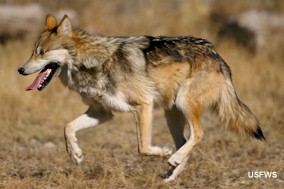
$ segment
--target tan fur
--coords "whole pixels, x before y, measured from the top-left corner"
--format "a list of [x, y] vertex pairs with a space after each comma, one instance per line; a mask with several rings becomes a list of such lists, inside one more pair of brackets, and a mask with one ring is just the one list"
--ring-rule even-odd
[[[35, 45], [32, 58], [18, 71], [22, 74], [30, 74], [40, 70], [50, 69], [58, 76], [64, 85], [80, 94], [89, 108], [84, 114], [65, 126], [65, 133], [67, 152], [76, 163], [80, 163], [83, 158], [82, 151], [77, 143], [76, 132], [95, 126], [112, 118], [112, 111], [118, 111], [133, 112], [136, 118], [138, 149], [141, 154], [162, 156], [172, 154], [171, 149], [152, 146], [152, 117], [154, 108], [159, 107], [164, 109], [169, 129], [173, 137], [177, 150], [167, 161], [172, 166], [165, 181], [172, 181], [181, 173], [185, 166], [191, 149], [202, 139], [203, 135], [200, 120], [200, 116], [205, 108], [212, 107], [224, 123], [239, 132], [247, 134], [261, 140], [264, 140], [258, 121], [246, 106], [238, 99], [233, 86], [229, 67], [214, 49], [211, 43], [205, 40], [189, 36], [181, 37], [153, 37], [149, 36], [127, 37], [114, 37], [92, 36], [82, 31], [73, 28], [69, 19], [66, 15], [56, 27], [55, 17], [47, 16], [45, 31], [41, 35]], [[183, 136], [183, 131], [186, 124], [192, 132], [188, 139]], [[40, 86], [49, 84], [43, 79]], [[47, 74], [46, 77], [53, 78]]]
[[45, 26], [46, 30], [50, 31], [54, 29], [57, 25], [57, 22], [54, 16], [50, 15], [47, 15], [46, 20]]

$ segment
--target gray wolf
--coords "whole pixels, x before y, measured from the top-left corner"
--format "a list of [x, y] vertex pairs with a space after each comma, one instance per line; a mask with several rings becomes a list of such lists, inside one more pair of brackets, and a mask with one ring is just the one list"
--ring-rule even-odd
[[[93, 127], [112, 118], [112, 111], [133, 112], [136, 119], [138, 144], [138, 150], [141, 154], [165, 156], [172, 154], [167, 162], [171, 167], [166, 176], [165, 181], [174, 180], [181, 172], [185, 166], [192, 148], [202, 139], [203, 133], [200, 122], [201, 113], [206, 108], [210, 108], [218, 115], [223, 123], [239, 133], [243, 133], [260, 140], [265, 140], [257, 119], [247, 106], [239, 100], [232, 83], [231, 72], [228, 66], [214, 49], [212, 44], [206, 40], [190, 36], [176, 37], [155, 37], [147, 36], [125, 37], [108, 37], [96, 35], [91, 35], [81, 30], [73, 28], [70, 20], [66, 14], [58, 24], [54, 16], [48, 15], [46, 19], [45, 28], [34, 46], [31, 58], [18, 70], [20, 74], [27, 75], [40, 71], [35, 80], [26, 90], [43, 89], [49, 84], [53, 77], [58, 76], [62, 83], [70, 89], [77, 92], [81, 95], [83, 102], [90, 107], [85, 113], [66, 125], [64, 132], [66, 141], [67, 151], [75, 163], [79, 164], [83, 158], [82, 151], [78, 144], [76, 133], [81, 130]], [[164, 147], [153, 146], [151, 141], [153, 110], [158, 107], [164, 109], [168, 126], [176, 147], [176, 152], [172, 153], [171, 149]], [[190, 127], [190, 137], [184, 137], [184, 131], [185, 126]]]

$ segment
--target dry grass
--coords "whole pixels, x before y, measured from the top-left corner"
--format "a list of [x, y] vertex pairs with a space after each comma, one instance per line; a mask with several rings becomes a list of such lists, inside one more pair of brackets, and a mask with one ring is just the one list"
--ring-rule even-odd
[[[202, 120], [205, 136], [201, 143], [195, 147], [191, 154], [187, 168], [177, 180], [166, 185], [162, 182], [160, 176], [168, 169], [167, 158], [142, 156], [138, 154], [134, 121], [131, 115], [118, 113], [114, 120], [93, 130], [82, 131], [78, 135], [80, 144], [84, 151], [85, 159], [84, 163], [80, 166], [73, 164], [65, 151], [63, 132], [64, 125], [87, 109], [81, 102], [80, 97], [64, 88], [56, 79], [42, 92], [24, 92], [23, 88], [32, 81], [34, 77], [23, 77], [16, 73], [17, 68], [28, 59], [36, 36], [32, 34], [22, 41], [11, 41], [0, 48], [0, 188], [143, 188], [283, 188], [284, 182], [283, 174], [284, 160], [284, 124], [283, 120], [284, 114], [284, 81], [283, 72], [284, 68], [282, 50], [284, 46], [284, 41], [282, 35], [277, 35], [277, 41], [272, 39], [269, 48], [252, 57], [236, 45], [228, 41], [224, 41], [216, 47], [218, 51], [230, 65], [233, 72], [233, 79], [240, 98], [250, 107], [260, 120], [265, 135], [268, 141], [263, 143], [241, 136], [225, 130], [211, 117], [206, 114]], [[214, 40], [216, 28], [212, 28], [211, 11], [225, 10], [224, 17], [255, 6], [259, 9], [269, 8], [284, 13], [280, 6], [276, 6], [278, 1], [262, 1], [273, 3], [254, 4], [247, 0], [237, 1], [242, 5], [232, 6], [224, 1], [215, 1], [211, 4], [206, 1], [136, 1], [85, 1], [81, 4], [74, 2], [67, 5], [78, 9], [82, 27], [93, 29], [89, 24], [94, 23], [96, 31], [108, 35], [195, 35]], [[158, 110], [154, 122], [155, 127], [154, 138], [154, 144], [173, 146], [162, 114]], [[247, 175], [247, 171], [277, 171], [278, 179], [250, 179]], [[65, 3], [55, 4], [48, 4], [49, 1], [40, 1], [49, 8], [57, 8], [64, 7]]]

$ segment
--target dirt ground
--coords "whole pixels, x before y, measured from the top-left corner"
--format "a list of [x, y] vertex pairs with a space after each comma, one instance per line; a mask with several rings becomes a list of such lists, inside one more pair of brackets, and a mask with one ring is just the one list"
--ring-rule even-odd
[[[202, 126], [204, 130], [204, 139], [192, 150], [186, 169], [175, 181], [168, 183], [163, 183], [161, 177], [169, 168], [166, 157], [141, 156], [137, 150], [135, 123], [131, 113], [116, 113], [113, 120], [94, 129], [78, 132], [78, 139], [85, 156], [84, 162], [79, 166], [74, 164], [66, 153], [63, 132], [64, 125], [85, 111], [87, 107], [82, 103], [80, 97], [62, 86], [58, 79], [54, 79], [48, 87], [41, 92], [36, 91], [25, 92], [24, 87], [31, 83], [36, 75], [24, 77], [17, 74], [17, 68], [29, 58], [38, 33], [32, 33], [21, 39], [11, 40], [0, 46], [0, 188], [42, 189], [85, 188], [114, 189], [122, 188], [157, 189], [169, 188], [174, 189], [203, 188], [262, 188], [266, 189], [275, 188], [284, 188], [284, 79], [283, 74], [284, 68], [283, 57], [284, 40], [283, 35], [276, 32], [272, 35], [266, 46], [254, 54], [247, 53], [246, 49], [229, 40], [217, 40], [216, 35], [220, 23], [214, 25], [210, 15], [215, 11], [222, 11], [224, 18], [251, 9], [269, 10], [280, 14], [284, 13], [284, 6], [279, 6], [279, 1], [248, 1], [244, 0], [236, 1], [215, 0], [209, 1], [204, 0], [200, 1], [169, 1], [132, 0], [124, 1], [89, 1], [85, 0], [80, 3], [76, 1], [61, 1], [57, 3], [46, 1], [39, 1], [50, 10], [56, 10], [62, 8], [72, 8], [77, 11], [81, 28], [105, 35], [192, 35], [208, 39], [214, 43], [217, 50], [231, 68], [235, 87], [241, 100], [247, 104], [258, 118], [262, 126], [267, 142], [260, 142], [245, 136], [240, 136], [226, 129], [210, 113], [205, 113], [202, 119]], [[154, 144], [174, 147], [162, 111], [158, 109], [155, 113], [154, 126]], [[248, 173], [261, 172], [277, 172], [277, 178], [249, 178]], [[14, 0], [15, 4], [23, 4], [32, 2], [31, 0], [21, 1]], [[42, 25], [37, 27], [44, 29]]]

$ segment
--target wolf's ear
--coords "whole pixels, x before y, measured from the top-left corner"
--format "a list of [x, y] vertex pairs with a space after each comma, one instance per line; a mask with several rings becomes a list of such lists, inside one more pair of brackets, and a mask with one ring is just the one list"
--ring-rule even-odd
[[57, 23], [56, 18], [52, 15], [48, 14], [46, 17], [45, 28], [46, 30], [50, 31], [54, 29], [57, 25]]
[[64, 35], [71, 37], [72, 35], [72, 27], [71, 22], [68, 16], [66, 15], [65, 15], [60, 22], [58, 26], [57, 31], [59, 34]]

